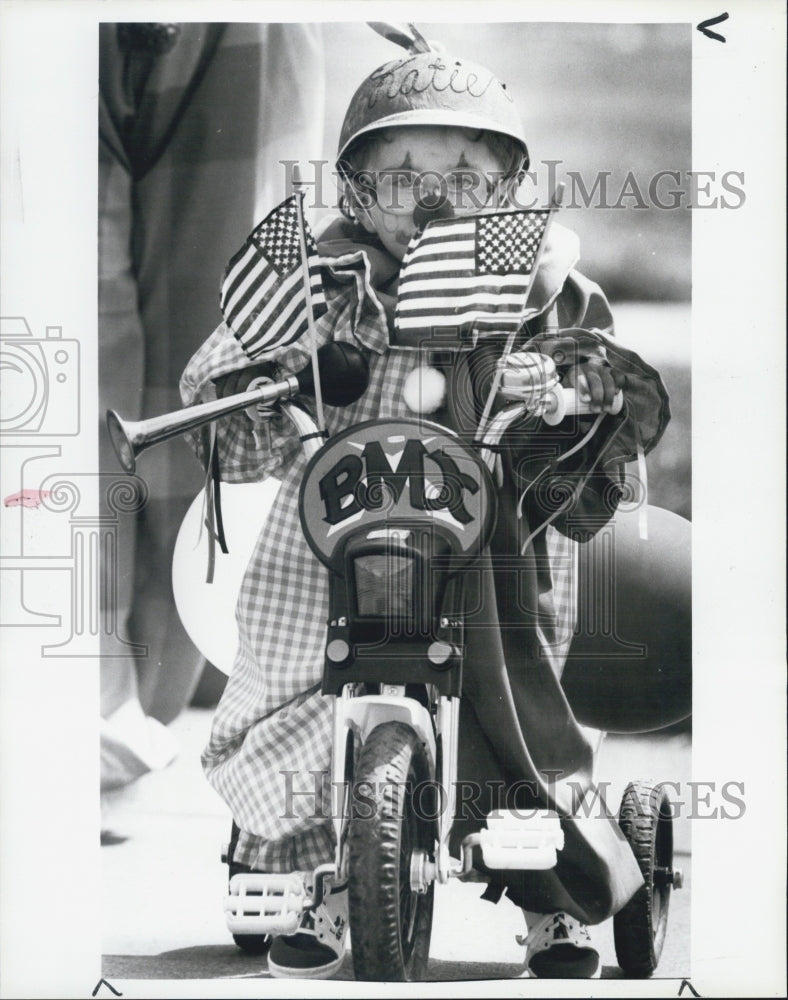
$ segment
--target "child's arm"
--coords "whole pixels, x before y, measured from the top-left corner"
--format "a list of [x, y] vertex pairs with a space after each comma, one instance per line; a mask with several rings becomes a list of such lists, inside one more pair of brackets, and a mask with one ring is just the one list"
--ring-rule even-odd
[[[578, 532], [591, 535], [612, 517], [625, 494], [629, 493], [646, 503], [645, 483], [635, 484], [629, 472], [625, 474], [625, 464], [638, 460], [640, 473], [645, 455], [656, 446], [670, 418], [668, 396], [659, 374], [636, 354], [599, 331], [578, 329], [562, 332], [575, 348], [579, 360], [569, 365], [557, 365], [563, 387], [575, 387], [580, 398], [586, 396], [599, 412], [577, 417], [569, 417], [557, 426], [544, 429], [550, 441], [551, 457], [537, 462], [531, 456], [540, 449], [541, 434], [535, 435], [531, 446], [524, 449], [523, 454], [531, 453], [527, 461], [520, 461], [519, 470], [526, 473], [520, 484], [526, 488], [537, 469], [541, 472], [540, 485], [528, 491], [530, 520], [533, 526], [546, 519], [561, 532], [577, 537]], [[547, 338], [543, 344], [538, 336], [531, 344], [534, 350], [550, 348], [565, 356], [570, 353], [559, 340]], [[623, 396], [621, 410], [614, 414], [613, 401], [620, 389]], [[556, 497], [565, 508], [556, 514]]]
[[[224, 397], [243, 390], [258, 375], [272, 373], [276, 379], [298, 372], [310, 363], [312, 342], [310, 331], [292, 343], [269, 351], [263, 360], [252, 361], [245, 353], [230, 329], [222, 323], [191, 359], [181, 378], [180, 387], [182, 402], [187, 406]], [[372, 293], [369, 284], [368, 263], [361, 253], [344, 258], [336, 273], [330, 268], [324, 279], [328, 309], [314, 324], [316, 347], [335, 340], [352, 343], [366, 353], [382, 353], [388, 345], [388, 332], [384, 308]], [[216, 420], [216, 437], [221, 477], [230, 482], [256, 481], [272, 474], [281, 474], [303, 450], [298, 435], [289, 420], [278, 413], [260, 420], [244, 410]], [[207, 459], [200, 439], [204, 436], [197, 432], [189, 435], [190, 443], [204, 464]]]
[[611, 367], [608, 362], [600, 358], [594, 357], [567, 370], [562, 383], [564, 387], [576, 389], [580, 400], [599, 411], [613, 412], [615, 400], [619, 390], [623, 390], [628, 380], [624, 373]]
[[[559, 329], [545, 329], [522, 345], [528, 350], [544, 354], [552, 358], [563, 386], [577, 389], [579, 397], [601, 411], [601, 421], [593, 414], [567, 420], [553, 428], [532, 417], [512, 426], [509, 438], [516, 488], [525, 491], [531, 527], [547, 520], [561, 532], [573, 534], [580, 530], [592, 534], [614, 514], [625, 488], [624, 465], [647, 454], [658, 442], [670, 418], [667, 393], [658, 373], [634, 352], [622, 346], [613, 338], [613, 321], [606, 298], [599, 287], [574, 270], [569, 273], [556, 302]], [[613, 416], [613, 402], [619, 390], [623, 393], [623, 408]], [[574, 493], [570, 503], [556, 517], [556, 502], [564, 503]]]
[[[256, 481], [278, 473], [294, 459], [301, 449], [297, 434], [288, 420], [277, 412], [264, 420], [256, 419], [245, 410], [217, 419], [215, 425], [221, 477], [227, 482], [247, 482]], [[180, 391], [183, 404], [187, 406], [222, 398], [245, 390], [254, 377], [275, 373], [273, 362], [255, 363], [248, 358], [227, 326], [222, 323], [190, 360], [181, 378]], [[204, 467], [209, 459], [205, 451], [205, 435], [198, 430], [186, 436]]]

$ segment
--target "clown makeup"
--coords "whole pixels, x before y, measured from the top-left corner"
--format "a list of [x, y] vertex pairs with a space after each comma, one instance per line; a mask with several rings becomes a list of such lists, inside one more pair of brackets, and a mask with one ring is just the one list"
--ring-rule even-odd
[[382, 130], [368, 149], [363, 168], [358, 171], [357, 189], [361, 190], [359, 220], [367, 231], [376, 233], [386, 248], [395, 258], [402, 260], [412, 236], [431, 219], [473, 214], [500, 205], [504, 164], [485, 142], [484, 133], [453, 127], [422, 126]]

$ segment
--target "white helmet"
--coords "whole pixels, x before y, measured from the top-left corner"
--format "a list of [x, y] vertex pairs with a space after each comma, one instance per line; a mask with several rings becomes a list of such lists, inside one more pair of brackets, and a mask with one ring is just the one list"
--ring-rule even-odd
[[522, 152], [523, 160], [520, 169], [528, 168], [528, 152], [521, 121], [513, 100], [503, 83], [484, 67], [440, 53], [429, 46], [411, 25], [412, 36], [382, 28], [373, 24], [374, 29], [408, 48], [410, 54], [403, 58], [386, 63], [367, 77], [354, 94], [347, 111], [340, 134], [337, 163], [340, 173], [347, 174], [346, 157], [352, 145], [361, 137], [380, 129], [404, 126], [435, 125], [477, 129], [500, 134], [511, 138]]

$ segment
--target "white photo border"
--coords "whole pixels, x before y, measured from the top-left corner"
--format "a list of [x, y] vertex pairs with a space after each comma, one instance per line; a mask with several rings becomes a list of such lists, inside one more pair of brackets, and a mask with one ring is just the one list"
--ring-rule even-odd
[[[746, 203], [737, 211], [696, 210], [693, 215], [693, 552], [694, 672], [693, 773], [703, 781], [744, 781], [747, 810], [740, 822], [695, 821], [693, 831], [692, 983], [703, 996], [780, 996], [785, 989], [784, 573], [785, 167], [785, 4], [774, 0], [711, 4], [698, 2], [584, 3], [379, 3], [169, 2], [6, 0], [0, 6], [0, 99], [2, 103], [2, 315], [24, 315], [35, 332], [57, 322], [66, 336], [79, 337], [83, 354], [82, 434], [61, 444], [64, 467], [88, 471], [96, 468], [96, 154], [98, 21], [145, 20], [155, 10], [159, 20], [326, 21], [330, 20], [699, 22], [727, 10], [729, 19], [716, 27], [725, 44], [693, 32], [693, 168], [745, 173]], [[0, 803], [0, 996], [87, 997], [101, 977], [98, 769], [98, 660], [48, 661], [40, 656], [41, 637], [34, 627], [0, 635]], [[127, 997], [364, 996], [367, 984], [233, 980], [112, 982]], [[376, 986], [380, 996], [554, 996], [557, 990], [544, 981]], [[666, 981], [601, 981], [561, 990], [563, 996], [665, 996]]]

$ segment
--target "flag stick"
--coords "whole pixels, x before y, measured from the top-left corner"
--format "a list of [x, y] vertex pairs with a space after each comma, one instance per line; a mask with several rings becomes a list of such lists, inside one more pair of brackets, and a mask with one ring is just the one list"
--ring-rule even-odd
[[505, 362], [512, 350], [517, 336], [527, 313], [527, 303], [536, 275], [546, 241], [549, 227], [555, 212], [560, 206], [563, 196], [565, 185], [560, 182], [553, 195], [549, 209], [549, 214], [541, 240], [531, 270], [532, 279], [528, 286], [517, 326], [509, 335], [503, 352], [496, 367], [491, 385], [477, 431], [476, 437], [479, 441], [488, 420], [495, 396], [499, 388], [502, 377]]
[[317, 354], [318, 346], [314, 320], [303, 211], [303, 197], [302, 182], [298, 164], [294, 164], [293, 175], [293, 184], [297, 196], [296, 201], [301, 256], [310, 343], [310, 351], [313, 375], [317, 421], [318, 427], [322, 434], [326, 437], [326, 429], [323, 405], [322, 391]]

